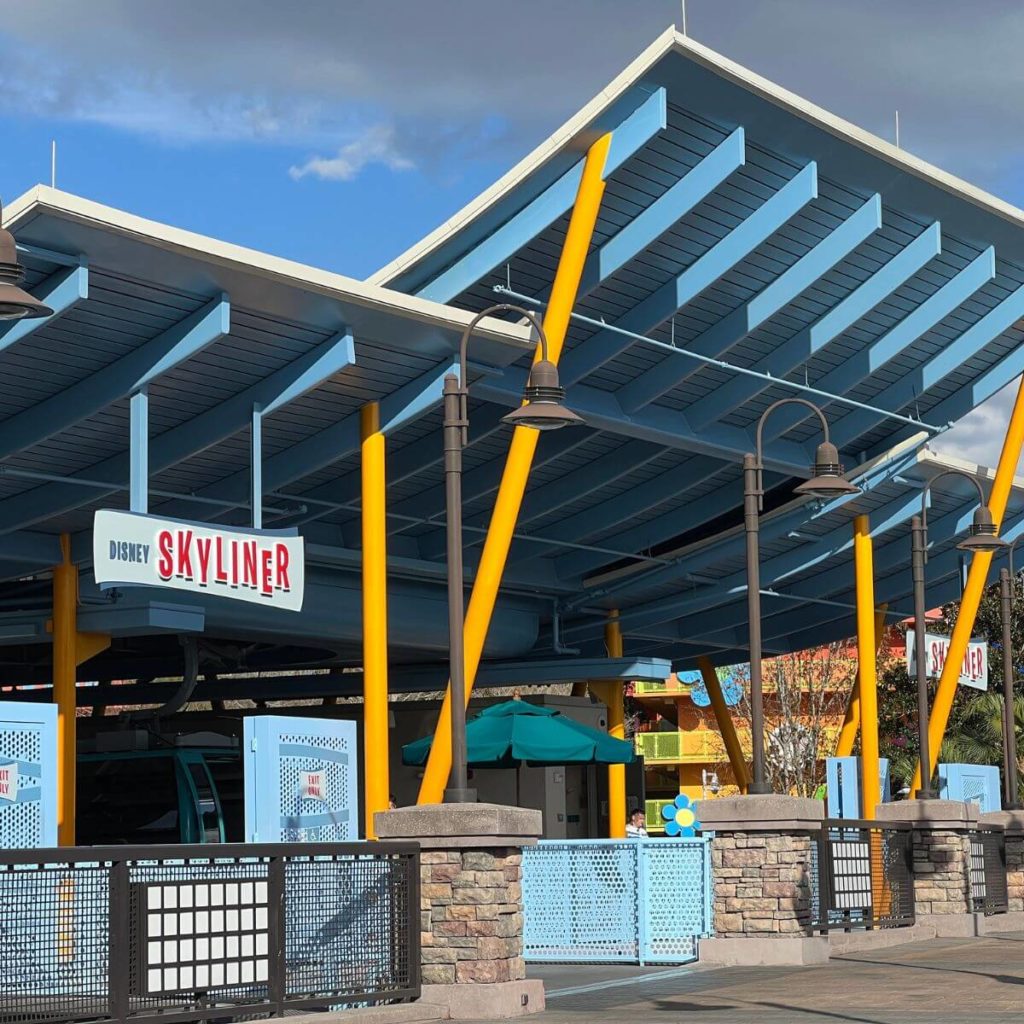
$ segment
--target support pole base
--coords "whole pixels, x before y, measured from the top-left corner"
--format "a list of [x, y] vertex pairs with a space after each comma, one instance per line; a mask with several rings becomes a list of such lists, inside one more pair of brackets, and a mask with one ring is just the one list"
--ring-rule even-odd
[[928, 789], [922, 789], [917, 792], [914, 799], [921, 800], [933, 800], [938, 799], [938, 795], [934, 790]]
[[771, 786], [767, 783], [749, 782], [747, 788], [746, 795], [767, 795], [772, 793]]
[[465, 804], [478, 802], [478, 794], [476, 790], [471, 788], [461, 789], [448, 788], [444, 792], [443, 802], [449, 804]]

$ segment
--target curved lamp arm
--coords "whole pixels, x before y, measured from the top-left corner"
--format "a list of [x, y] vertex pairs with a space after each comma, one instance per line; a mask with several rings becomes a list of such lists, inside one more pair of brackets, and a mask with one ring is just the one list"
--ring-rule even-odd
[[986, 506], [986, 500], [981, 483], [975, 476], [961, 470], [945, 470], [929, 480], [922, 491], [921, 510], [922, 527], [925, 532], [925, 542], [927, 547], [927, 499], [932, 487], [936, 482], [944, 477], [955, 476], [969, 480], [978, 492], [980, 506]]
[[824, 442], [830, 443], [830, 436], [828, 423], [821, 409], [815, 404], [807, 399], [796, 397], [787, 397], [774, 402], [765, 409], [758, 421], [756, 432], [756, 460], [758, 503], [759, 509], [763, 509], [763, 428], [769, 416], [778, 408], [785, 405], [796, 404], [804, 406], [812, 411], [819, 419], [822, 429]]
[[548, 356], [548, 343], [542, 323], [536, 313], [525, 308], [513, 304], [500, 303], [491, 306], [477, 314], [466, 327], [461, 338], [459, 353], [459, 382], [461, 390], [466, 388], [466, 372], [467, 350], [471, 335], [480, 321], [489, 316], [509, 312], [520, 314], [529, 320], [538, 334], [542, 352], [541, 358], [546, 360]]
[[489, 316], [509, 312], [520, 314], [529, 320], [538, 334], [542, 360], [548, 360], [548, 344], [543, 325], [536, 313], [523, 307], [506, 303], [500, 303], [491, 306], [478, 313], [469, 323], [462, 334], [459, 350], [459, 372], [457, 389], [459, 396], [463, 444], [468, 444], [468, 387], [466, 373], [467, 351], [471, 335], [480, 321]]

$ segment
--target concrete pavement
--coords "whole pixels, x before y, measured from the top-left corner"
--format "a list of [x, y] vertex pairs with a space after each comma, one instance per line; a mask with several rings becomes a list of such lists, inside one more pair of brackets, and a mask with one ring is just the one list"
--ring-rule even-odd
[[620, 1022], [669, 1024], [676, 1017], [688, 1024], [912, 1024], [1018, 1024], [1024, 1011], [1024, 932], [969, 939], [937, 939], [875, 951], [847, 954], [821, 966], [790, 968], [634, 968], [551, 966], [531, 968], [530, 975], [543, 978], [548, 992], [548, 1010], [525, 1019], [537, 1024], [611, 1024]]

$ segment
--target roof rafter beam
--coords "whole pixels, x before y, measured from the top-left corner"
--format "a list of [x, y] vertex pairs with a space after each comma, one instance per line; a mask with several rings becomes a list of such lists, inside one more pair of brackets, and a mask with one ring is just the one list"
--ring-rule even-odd
[[728, 177], [745, 163], [744, 128], [737, 128], [668, 190], [631, 220], [615, 235], [587, 257], [582, 273], [578, 297], [588, 294], [659, 238], [719, 187]]
[[[583, 158], [535, 198], [415, 293], [421, 297], [447, 303], [472, 286], [494, 269], [513, 257], [516, 253], [571, 209], [582, 176]], [[638, 107], [613, 129], [610, 147], [603, 174], [605, 180], [667, 126], [667, 95], [664, 87], [658, 87], [639, 103]]]
[[[438, 430], [404, 446], [388, 456], [386, 469], [387, 485], [391, 487], [430, 469], [443, 461], [443, 448]], [[291, 499], [330, 503], [319, 511], [315, 507], [300, 521], [305, 522], [330, 514], [339, 507], [350, 505], [354, 508], [358, 505], [361, 495], [361, 472], [357, 469], [341, 477], [324, 483], [302, 494], [291, 494]], [[470, 446], [480, 441], [501, 429], [505, 410], [488, 404], [471, 416]]]
[[[745, 538], [742, 529], [735, 529], [719, 539], [712, 539], [687, 553], [679, 553], [675, 565], [625, 577], [622, 583], [594, 589], [594, 597], [621, 599], [626, 593], [688, 578], [694, 573], [723, 560], [742, 555]], [[668, 621], [684, 611], [693, 612], [730, 600], [729, 591], [745, 587], [746, 572], [740, 571], [706, 586], [700, 593], [635, 605], [619, 613], [624, 624]], [[852, 546], [852, 533], [843, 527], [815, 539], [813, 550], [817, 553], [808, 555], [806, 548], [789, 551], [762, 563], [762, 577], [765, 584], [776, 582], [795, 572], [803, 571]], [[810, 520], [818, 519], [856, 500], [857, 495], [849, 495], [825, 503], [815, 512], [806, 504], [799, 504], [788, 510], [763, 518], [761, 525], [761, 541], [766, 543], [779, 538]], [[879, 533], [909, 519], [920, 506], [920, 495], [912, 495], [895, 501], [873, 515], [882, 517], [874, 529]], [[909, 451], [899, 458], [878, 465], [858, 479], [857, 483], [866, 491], [897, 475], [916, 460], [916, 451]], [[566, 635], [593, 630], [591, 626], [565, 628]]]
[[[727, 273], [781, 228], [805, 206], [817, 197], [817, 167], [811, 162], [737, 226], [681, 273], [658, 288], [616, 322], [615, 327], [638, 334], [646, 334], [658, 327]], [[617, 356], [633, 343], [621, 333], [600, 330], [565, 354], [560, 361], [560, 376], [563, 386], [572, 385]]]
[[0, 458], [30, 448], [99, 412], [119, 399], [137, 391], [230, 333], [230, 304], [226, 295], [221, 295], [175, 325], [141, 345], [108, 366], [44, 401], [32, 406], [0, 423]]
[[[928, 361], [892, 384], [876, 398], [876, 404], [898, 411], [907, 406], [975, 356], [989, 343], [1024, 317], [1024, 285], [1022, 285]], [[834, 438], [838, 444], [848, 444], [871, 429], [878, 421], [864, 410], [853, 410], [835, 423], [833, 430]]]
[[[154, 475], [233, 435], [249, 424], [253, 406], [271, 402], [294, 380], [323, 358], [336, 344], [336, 339], [332, 338], [225, 401], [151, 439], [149, 443], [149, 471]], [[123, 487], [130, 470], [129, 452], [123, 451], [85, 469], [81, 475], [91, 480], [105, 480], [112, 484], [110, 492], [93, 489], [83, 495], [83, 488], [71, 482], [46, 484], [0, 501], [0, 533], [8, 533], [94, 501], [105, 494], [113, 493]]]
[[[779, 597], [787, 601], [835, 598], [852, 593], [850, 567], [845, 565], [826, 570], [787, 588]], [[888, 539], [876, 547], [874, 554], [877, 594], [894, 595], [882, 582], [888, 577], [905, 569], [908, 539], [905, 533]], [[687, 616], [687, 624], [700, 636], [702, 631], [744, 623], [748, 619], [745, 606], [739, 605], [728, 611], [710, 609]], [[972, 521], [973, 509], [946, 514], [929, 521], [929, 535], [933, 543], [950, 539], [965, 531]], [[920, 512], [920, 498], [911, 496], [908, 503], [901, 504], [871, 529], [873, 535], [880, 539], [886, 532], [904, 528], [911, 516]], [[732, 577], [732, 585], [738, 585], [745, 591], [746, 582], [744, 573]], [[933, 555], [929, 560], [929, 567], [939, 557]], [[780, 577], [767, 582], [779, 583]], [[843, 551], [851, 549], [851, 544], [844, 547]]]
[[[506, 455], [502, 455], [464, 474], [463, 480], [463, 509], [471, 502], [480, 500], [498, 490], [506, 465]], [[438, 527], [443, 525], [446, 508], [445, 487], [442, 483], [395, 505], [389, 512], [399, 515], [436, 518]], [[587, 442], [586, 431], [563, 431], [539, 444], [532, 463], [534, 470], [555, 461], [563, 455]], [[421, 553], [427, 558], [439, 558], [444, 556], [446, 548], [444, 535], [440, 532], [436, 538], [423, 538], [420, 544]], [[415, 523], [396, 523], [388, 532], [400, 532]]]
[[[995, 251], [990, 246], [923, 302], [918, 305], [902, 320], [870, 345], [858, 351], [824, 376], [815, 386], [821, 390], [839, 395], [844, 395], [902, 352], [953, 312], [995, 276]], [[804, 407], [789, 405], [778, 412], [766, 425], [765, 437], [777, 438], [812, 414]], [[827, 408], [831, 403], [826, 401], [821, 404]]]
[[[616, 534], [616, 545], [630, 551], [641, 553], [737, 509], [742, 502], [742, 482], [737, 465], [736, 479], [685, 507], [673, 507], [652, 519]], [[609, 559], [602, 559], [588, 552], [573, 552], [557, 558], [556, 571], [561, 578], [569, 579], [581, 576], [608, 563]]]
[[35, 298], [53, 310], [53, 314], [47, 317], [17, 320], [0, 329], [0, 353], [39, 330], [55, 322], [61, 316], [80, 302], [88, 298], [89, 288], [89, 272], [87, 262], [83, 257], [75, 266], [56, 272], [38, 285], [32, 293]]
[[[269, 494], [358, 452], [361, 438], [360, 413], [354, 412], [319, 432], [263, 460], [263, 485], [265, 494]], [[445, 360], [429, 371], [380, 400], [381, 433], [388, 435], [440, 403], [444, 376], [453, 370], [454, 360]], [[243, 469], [198, 491], [197, 496], [245, 502], [249, 485], [249, 471]], [[288, 500], [302, 500], [303, 495], [287, 495]], [[277, 403], [271, 403], [274, 410], [281, 406]], [[346, 345], [339, 335], [339, 346]], [[341, 348], [334, 358], [341, 358]], [[331, 371], [325, 379], [329, 379], [335, 371]]]
[[[935, 222], [860, 285], [846, 296], [815, 322], [792, 336], [788, 340], [753, 364], [751, 369], [781, 377], [788, 374], [843, 333], [905, 283], [941, 252], [941, 232], [939, 223]], [[716, 388], [714, 392], [687, 408], [687, 414], [694, 426], [699, 427], [729, 414], [768, 389], [771, 385], [745, 377], [737, 377]], [[880, 398], [876, 403], [887, 409], [891, 405]]]
[[[686, 345], [688, 349], [702, 355], [718, 357], [777, 313], [843, 260], [882, 225], [881, 198], [875, 194], [748, 302], [735, 309]], [[619, 391], [620, 403], [627, 412], [633, 412], [648, 405], [700, 370], [691, 361], [673, 360], [668, 356]]]
[[[735, 461], [752, 449], [752, 439], [746, 430], [721, 424], [704, 431], [693, 431], [682, 413], [662, 407], [651, 407], [633, 415], [625, 415], [614, 394], [578, 384], [568, 394], [566, 404], [583, 417], [588, 426], [620, 436], [643, 439], [664, 447]], [[526, 372], [516, 368], [509, 368], [501, 373], [481, 380], [474, 385], [475, 394], [514, 409], [521, 404]], [[765, 452], [764, 468], [791, 476], [806, 477], [813, 459], [810, 448], [795, 442], [779, 441]]]
[[[726, 469], [728, 464], [719, 459], [706, 456], [694, 456], [681, 466], [667, 471], [631, 491], [618, 495], [612, 500], [602, 502], [562, 520], [544, 531], [546, 538], [570, 543], [588, 540], [605, 534], [647, 509], [685, 493], [690, 487], [698, 486]], [[510, 560], [520, 564], [529, 558], [552, 553], [550, 548], [546, 551], [520, 551], [514, 544]]]

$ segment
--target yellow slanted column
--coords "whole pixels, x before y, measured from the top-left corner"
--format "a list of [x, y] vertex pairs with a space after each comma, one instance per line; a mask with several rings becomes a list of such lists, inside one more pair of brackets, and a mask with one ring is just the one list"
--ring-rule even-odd
[[58, 710], [58, 763], [57, 786], [58, 818], [58, 841], [61, 846], [73, 846], [75, 841], [76, 787], [76, 711], [77, 705], [76, 690], [78, 571], [70, 557], [70, 537], [65, 533], [60, 539], [62, 562], [53, 569], [53, 691]]
[[[860, 671], [858, 666], [843, 722], [838, 738], [835, 757], [846, 757], [851, 755], [860, 726], [861, 717], [860, 708]], [[875, 612], [875, 644], [876, 658], [884, 637], [888, 603], [881, 603]]]
[[[464, 633], [466, 692], [467, 704], [471, 695], [538, 440], [539, 432], [529, 427], [517, 426], [514, 431], [466, 613]], [[588, 151], [543, 324], [548, 343], [549, 360], [558, 363], [604, 192], [603, 174], [611, 137], [610, 132], [595, 141]], [[420, 804], [441, 802], [451, 766], [450, 686], [446, 693], [418, 798]], [[540, 358], [539, 346], [535, 362]]]
[[386, 515], [385, 438], [380, 431], [379, 404], [374, 402], [362, 407], [360, 416], [361, 430], [363, 655], [364, 735], [364, 796], [365, 834], [368, 839], [374, 839], [374, 814], [389, 808], [388, 654], [387, 609]]
[[875, 608], [873, 588], [873, 554], [868, 515], [860, 515], [854, 519], [854, 545], [856, 588], [856, 611], [861, 713], [861, 774], [862, 814], [864, 818], [872, 819], [881, 800], [879, 770], [875, 625]]
[[[986, 584], [993, 553], [980, 551], [973, 554], [957, 618], [950, 640], [950, 645], [938, 684], [929, 720], [930, 776], [935, 771], [958, 684], [959, 674], [974, 626], [977, 613]], [[1022, 376], [1008, 426], [989, 499], [988, 507], [998, 530], [1004, 517], [1015, 471], [1024, 448], [1024, 378]], [[919, 762], [911, 788], [915, 794], [921, 788], [921, 767]]]
[[706, 689], [708, 693], [719, 730], [724, 742], [736, 783], [741, 793], [745, 793], [749, 779], [741, 745], [731, 716], [723, 694], [716, 669], [708, 658], [700, 657], [697, 663]]

